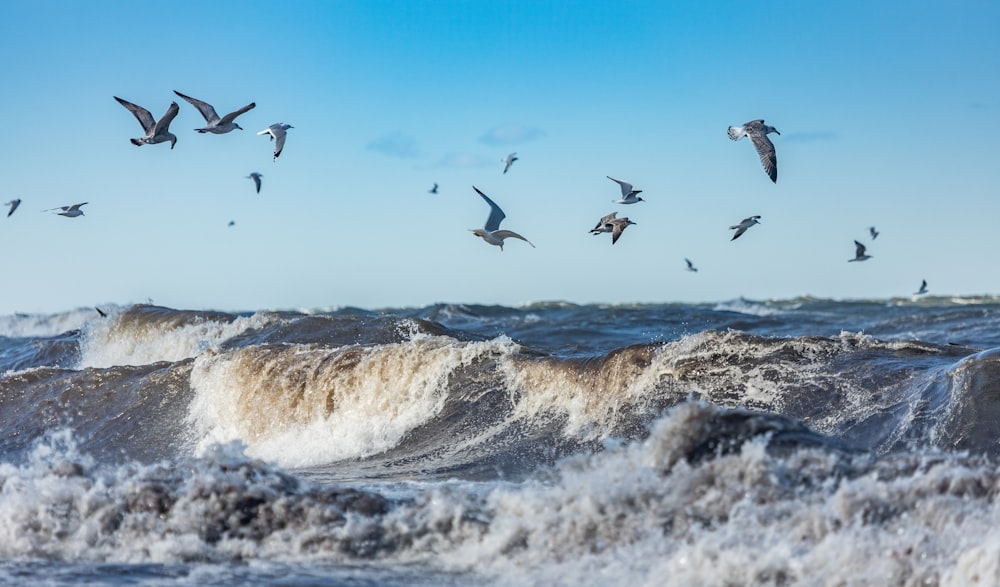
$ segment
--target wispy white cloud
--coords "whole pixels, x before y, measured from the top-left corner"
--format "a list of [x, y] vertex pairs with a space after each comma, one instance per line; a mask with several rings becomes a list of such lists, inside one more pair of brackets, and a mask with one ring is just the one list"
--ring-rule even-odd
[[491, 129], [479, 138], [480, 142], [487, 144], [496, 146], [517, 144], [529, 141], [545, 135], [544, 131], [538, 128], [526, 126], [518, 124], [509, 124], [498, 126]]
[[468, 153], [451, 153], [444, 156], [439, 163], [440, 167], [461, 168], [475, 168], [484, 167], [495, 164], [493, 160], [481, 156]]
[[367, 148], [389, 156], [404, 158], [414, 158], [419, 156], [419, 150], [415, 139], [396, 131], [376, 139], [369, 144]]

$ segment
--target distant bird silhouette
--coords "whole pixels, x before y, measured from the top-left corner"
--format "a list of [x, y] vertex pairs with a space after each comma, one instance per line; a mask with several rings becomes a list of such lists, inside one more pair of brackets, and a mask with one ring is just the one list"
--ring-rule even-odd
[[231, 227], [235, 226], [235, 221], [232, 220], [228, 222], [227, 227]]
[[736, 240], [751, 227], [756, 224], [759, 224], [760, 214], [743, 219], [739, 224], [730, 226], [729, 228], [736, 231], [731, 240]]
[[923, 279], [919, 289], [914, 295], [923, 295], [927, 293], [928, 293], [927, 285], [927, 281]]
[[685, 258], [685, 261], [687, 265], [687, 270], [693, 272], [697, 272], [698, 270], [689, 259]]
[[880, 233], [876, 229], [876, 227], [872, 226], [868, 228], [870, 229], [869, 230], [872, 240], [876, 239]]
[[505, 166], [503, 172], [505, 175], [514, 162], [518, 160], [516, 153], [510, 153], [506, 158], [501, 160], [505, 163]]
[[768, 133], [781, 134], [774, 127], [765, 125], [763, 118], [745, 123], [743, 126], [729, 126], [728, 131], [728, 137], [735, 141], [747, 136], [757, 152], [765, 171], [772, 181], [776, 183], [777, 177], [777, 162], [775, 148], [773, 144], [767, 136]]
[[108, 314], [100, 309], [99, 307], [95, 307], [95, 309], [102, 318], [107, 318]]
[[872, 258], [872, 256], [866, 254], [866, 246], [855, 239], [856, 251], [855, 258], [847, 260], [850, 262], [863, 261]]
[[526, 238], [512, 231], [506, 230], [499, 230], [499, 226], [505, 215], [498, 205], [494, 202], [481, 191], [477, 187], [473, 186], [473, 188], [491, 208], [490, 214], [485, 224], [483, 229], [472, 229], [473, 235], [483, 238], [484, 241], [492, 245], [499, 246], [502, 252], [505, 238], [513, 237], [524, 241], [533, 247], [535, 246]]
[[224, 134], [236, 129], [243, 129], [234, 121], [237, 117], [256, 107], [255, 101], [249, 104], [220, 118], [212, 105], [208, 103], [185, 95], [175, 90], [175, 94], [182, 98], [194, 106], [201, 114], [206, 122], [206, 126], [195, 130], [200, 133]]
[[169, 126], [180, 110], [176, 102], [172, 102], [165, 114], [156, 122], [147, 109], [114, 95], [115, 100], [131, 112], [138, 121], [146, 134], [142, 137], [129, 139], [134, 146], [141, 146], [147, 144], [154, 144], [169, 141], [173, 150], [178, 138], [169, 131]]
[[255, 185], [256, 189], [256, 193], [260, 193], [261, 186], [262, 182], [261, 183], [262, 174], [256, 172], [252, 172], [246, 178], [252, 179]]
[[67, 206], [45, 210], [46, 211], [51, 211], [60, 210], [55, 214], [71, 218], [80, 216], [84, 214], [80, 208], [88, 203], [86, 202]]
[[276, 123], [271, 125], [267, 128], [261, 131], [257, 132], [257, 135], [262, 135], [266, 134], [270, 135], [270, 140], [275, 140], [273, 161], [277, 160], [281, 153], [286, 139], [286, 131], [294, 127], [285, 123]]
[[632, 183], [606, 176], [613, 181], [619, 184], [623, 198], [617, 200], [613, 200], [612, 203], [627, 204], [634, 204], [645, 200], [637, 195], [643, 191], [641, 190], [634, 190]]
[[438, 187], [439, 189], [438, 183], [435, 182], [433, 186], [427, 193], [436, 194], [438, 193]]
[[11, 207], [9, 213], [8, 211], [7, 217], [11, 216], [21, 203], [21, 199], [17, 198], [10, 201], [5, 204]]

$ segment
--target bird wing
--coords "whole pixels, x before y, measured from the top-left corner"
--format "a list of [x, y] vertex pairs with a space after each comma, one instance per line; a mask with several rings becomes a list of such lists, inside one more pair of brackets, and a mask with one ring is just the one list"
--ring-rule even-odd
[[153, 130], [156, 125], [156, 123], [148, 110], [138, 105], [118, 97], [114, 96], [116, 100], [133, 114], [140, 124], [145, 132], [148, 134]]
[[[506, 216], [499, 206], [481, 191], [473, 185], [474, 190], [486, 201], [491, 208], [491, 212], [484, 227], [487, 231], [492, 232], [498, 230], [501, 222]], [[518, 235], [517, 237], [526, 240]]]
[[859, 257], [864, 255], [866, 250], [866, 246], [860, 242], [856, 240], [855, 239], [856, 251], [856, 257]]
[[225, 125], [231, 123], [239, 116], [248, 111], [256, 107], [255, 101], [233, 112], [227, 114], [219, 120], [219, 125]]
[[11, 207], [11, 208], [7, 216], [10, 217], [21, 203], [21, 199], [16, 199], [9, 202], [8, 203]]
[[534, 248], [536, 247], [529, 240], [515, 232], [508, 230], [493, 230], [493, 236], [503, 239], [510, 237], [516, 238], [522, 240], [526, 242]]
[[628, 218], [623, 218], [613, 223], [612, 244], [615, 244], [622, 234], [625, 229], [628, 225]]
[[80, 203], [67, 207], [62, 208], [67, 211], [76, 210], [77, 210], [82, 206], [87, 204], [87, 202], [83, 202], [85, 203]]
[[751, 128], [747, 133], [753, 145], [759, 156], [764, 169], [772, 181], [776, 183], [777, 175], [777, 162], [775, 149], [773, 144], [763, 131], [762, 129]]
[[275, 139], [274, 159], [278, 158], [282, 151], [285, 143], [287, 133], [280, 125], [276, 125], [276, 128], [272, 128], [272, 135]]
[[175, 90], [175, 94], [184, 99], [194, 106], [196, 107], [209, 125], [215, 125], [220, 121], [219, 117], [212, 105], [205, 102], [185, 95]]
[[730, 240], [734, 240], [740, 237], [744, 233], [745, 233], [748, 227], [743, 225], [737, 225], [735, 226], [731, 226], [730, 229], [736, 229], [736, 233], [734, 235]]
[[165, 113], [156, 124], [153, 130], [153, 134], [154, 136], [169, 129], [169, 126], [173, 120], [177, 115], [179, 111], [179, 107], [176, 102], [172, 102]]
[[630, 183], [617, 179], [607, 176], [611, 180], [619, 184], [621, 188], [622, 196], [625, 197], [632, 191], [633, 187]]
[[598, 230], [607, 225], [616, 218], [617, 212], [613, 212], [609, 214], [604, 216], [603, 216], [595, 226], [594, 230]]
[[740, 139], [747, 134], [743, 126], [729, 126], [727, 132], [730, 139], [735, 141]]
[[261, 176], [258, 174], [254, 173], [249, 177], [254, 181], [256, 188], [256, 192], [259, 193], [261, 188]]

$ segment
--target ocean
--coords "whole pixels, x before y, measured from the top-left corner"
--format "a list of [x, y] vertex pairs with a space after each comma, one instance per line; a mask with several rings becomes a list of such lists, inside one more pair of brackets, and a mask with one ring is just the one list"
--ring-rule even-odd
[[25, 315], [0, 316], [0, 583], [51, 585], [594, 585], [609, 586], [864, 585], [997, 585], [1000, 573], [1000, 298], [983, 296], [841, 301], [809, 298], [694, 304], [598, 305], [542, 303], [513, 307], [449, 304], [386, 310], [352, 308], [228, 313], [139, 305]]

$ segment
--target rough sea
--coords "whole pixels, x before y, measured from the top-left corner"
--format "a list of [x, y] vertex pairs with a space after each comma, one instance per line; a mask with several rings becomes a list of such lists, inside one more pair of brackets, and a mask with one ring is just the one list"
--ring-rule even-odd
[[0, 316], [0, 583], [33, 585], [473, 585], [728, 586], [751, 585], [997, 585], [1000, 577], [1000, 298], [923, 297], [860, 301], [801, 299], [698, 304], [584, 305], [545, 303], [518, 307], [447, 305], [375, 311], [355, 308], [227, 313], [138, 305], [35, 315]]

